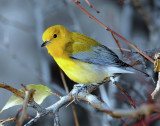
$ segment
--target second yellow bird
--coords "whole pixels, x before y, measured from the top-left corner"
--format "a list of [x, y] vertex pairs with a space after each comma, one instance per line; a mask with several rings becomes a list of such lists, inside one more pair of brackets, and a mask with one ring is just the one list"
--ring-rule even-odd
[[41, 47], [45, 46], [47, 49], [49, 53], [55, 60], [59, 66], [71, 80], [81, 84], [89, 84], [100, 83], [107, 77], [115, 76], [116, 74], [127, 73], [133, 73], [137, 71], [144, 74], [146, 74], [142, 72], [133, 68], [129, 65], [120, 60], [116, 54], [108, 48], [103, 45], [102, 45], [93, 39], [85, 35], [79, 33], [73, 32], [68, 31], [66, 28], [60, 25], [56, 25], [47, 29], [43, 34], [42, 38], [44, 42]]

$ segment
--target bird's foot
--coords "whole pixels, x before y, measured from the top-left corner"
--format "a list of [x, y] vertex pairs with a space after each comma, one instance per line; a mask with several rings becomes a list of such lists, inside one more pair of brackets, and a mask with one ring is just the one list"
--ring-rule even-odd
[[78, 85], [73, 85], [77, 87], [77, 91], [75, 93], [75, 99], [78, 103], [79, 100], [78, 97], [78, 93], [84, 89], [85, 87], [86, 89], [89, 84], [76, 84]]

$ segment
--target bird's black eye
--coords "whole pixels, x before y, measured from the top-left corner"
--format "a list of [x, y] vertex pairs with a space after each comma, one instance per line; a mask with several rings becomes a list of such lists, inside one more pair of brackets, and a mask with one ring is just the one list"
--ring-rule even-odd
[[53, 37], [56, 38], [57, 36], [57, 34], [54, 34]]

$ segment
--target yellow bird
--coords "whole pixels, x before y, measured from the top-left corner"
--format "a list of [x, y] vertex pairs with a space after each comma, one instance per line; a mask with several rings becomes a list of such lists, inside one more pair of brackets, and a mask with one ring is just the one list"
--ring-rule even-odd
[[105, 46], [99, 43], [93, 39], [85, 35], [75, 32], [71, 32], [69, 31], [64, 27], [60, 25], [54, 25], [56, 26], [49, 27], [43, 34], [42, 38], [44, 42], [41, 46], [42, 47], [46, 47], [47, 49], [49, 54], [54, 58], [56, 62], [59, 66], [70, 79], [78, 83], [83, 84], [89, 84], [100, 83], [107, 77], [113, 77], [117, 74], [126, 73], [133, 73], [137, 71], [138, 72], [147, 75], [147, 74], [138, 70], [133, 68], [129, 65], [120, 60], [118, 56], [111, 50]]

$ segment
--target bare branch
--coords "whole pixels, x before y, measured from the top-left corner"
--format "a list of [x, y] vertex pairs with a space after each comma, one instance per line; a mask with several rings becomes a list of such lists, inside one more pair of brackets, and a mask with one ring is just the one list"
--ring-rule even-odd
[[[90, 94], [91, 92], [99, 87], [99, 85], [89, 85], [86, 90], [81, 91], [78, 95], [78, 99], [84, 101], [88, 102], [96, 109], [110, 115], [110, 116], [118, 118], [123, 117], [128, 117], [135, 118], [140, 115], [144, 115], [148, 116], [149, 115], [153, 112], [160, 112], [160, 106], [159, 106], [155, 104], [146, 104], [142, 105], [138, 108], [133, 110], [129, 109], [125, 109], [109, 110], [104, 102], [99, 100], [95, 95]], [[78, 89], [78, 88], [77, 84], [73, 89], [68, 95], [64, 96], [58, 101], [49, 107], [44, 110], [47, 110], [43, 112], [38, 115], [27, 123], [25, 126], [29, 126], [33, 124], [35, 122], [40, 118], [44, 116], [49, 114], [53, 114], [62, 107], [71, 102], [74, 100], [75, 94]]]
[[118, 37], [128, 44], [142, 55], [151, 62], [154, 63], [154, 60], [148, 56], [139, 49], [133, 44], [129, 41], [123, 37], [113, 30], [108, 26], [105, 25], [99, 20], [92, 15], [80, 5], [80, 2], [76, 0], [72, 0], [82, 11], [92, 19], [95, 21], [104, 28], [108, 31], [110, 31], [110, 32]]
[[[65, 90], [68, 95], [69, 91], [66, 80], [65, 79], [63, 71], [60, 69], [60, 73], [61, 77]], [[79, 126], [79, 123], [76, 111], [74, 104], [72, 103], [71, 105], [74, 117], [76, 126]]]
[[27, 107], [30, 99], [33, 98], [33, 93], [36, 91], [33, 89], [31, 89], [25, 92], [25, 96], [23, 104], [23, 108], [21, 116], [18, 121], [17, 120], [16, 126], [21, 126], [23, 123], [26, 116]]
[[12, 87], [12, 86], [5, 84], [0, 83], [0, 88], [3, 88], [10, 91], [11, 92], [22, 98], [26, 97], [25, 96], [25, 94], [24, 93], [20, 91], [15, 88]]
[[93, 6], [89, 1], [90, 0], [85, 0], [86, 2], [89, 6], [91, 8], [95, 11], [97, 12], [95, 13], [100, 13], [100, 11], [99, 11], [94, 7]]
[[16, 119], [16, 117], [12, 117], [14, 118], [9, 118], [1, 120], [0, 121], [0, 125], [4, 126], [1, 124], [3, 124], [9, 121], [15, 121]]

